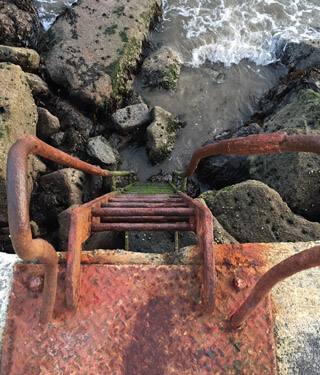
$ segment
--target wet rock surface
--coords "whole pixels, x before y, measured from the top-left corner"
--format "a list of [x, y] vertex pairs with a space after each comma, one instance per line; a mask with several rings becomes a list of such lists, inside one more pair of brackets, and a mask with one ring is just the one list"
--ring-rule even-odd
[[47, 70], [50, 77], [54, 82], [64, 88], [72, 96], [85, 103], [101, 110], [105, 110], [115, 100], [119, 99], [119, 95], [126, 92], [132, 80], [132, 73], [136, 68], [140, 55], [143, 42], [147, 36], [149, 27], [160, 4], [160, 0], [142, 0], [138, 2], [99, 1], [91, 0], [86, 0], [66, 10], [45, 35], [42, 45], [43, 54]]
[[279, 242], [284, 241], [289, 242], [314, 240], [320, 237], [320, 224], [308, 221], [300, 216], [294, 214], [283, 201], [277, 192], [259, 181], [249, 180], [218, 191], [209, 191], [199, 196], [204, 199], [207, 205], [224, 229], [240, 243], [254, 242]]
[[55, 140], [63, 151], [76, 155], [81, 154], [83, 158], [85, 153], [86, 145], [90, 135], [94, 130], [95, 126], [92, 120], [82, 113], [74, 106], [66, 100], [62, 99], [57, 96], [53, 96], [47, 103], [48, 108], [50, 108], [50, 112], [60, 120], [61, 131], [65, 135], [59, 134]]
[[14, 46], [18, 46], [35, 48], [43, 29], [39, 20], [37, 11], [31, 0], [0, 0], [0, 44], [4, 44]]
[[146, 104], [141, 103], [139, 104], [131, 105], [121, 109], [117, 110], [111, 117], [114, 125], [114, 128], [121, 133], [126, 134], [131, 133], [136, 130], [141, 126], [148, 124], [151, 120], [151, 116], [149, 108]]
[[174, 146], [174, 142], [177, 134], [179, 130], [183, 125], [183, 123], [170, 113], [162, 108], [155, 106], [152, 111], [152, 123], [148, 126], [147, 131], [147, 149], [148, 157], [151, 163], [154, 164], [161, 162], [169, 156]]
[[282, 63], [290, 68], [294, 68], [300, 70], [304, 70], [312, 68], [320, 68], [320, 40], [312, 40], [299, 43], [291, 42], [287, 44], [283, 52], [279, 51], [278, 55], [281, 59]]
[[20, 135], [27, 134], [35, 135], [38, 116], [37, 109], [34, 102], [25, 74], [19, 66], [9, 63], [0, 63], [0, 80], [1, 84], [0, 99], [0, 222], [7, 222], [6, 193], [6, 173], [7, 157], [10, 147]]
[[120, 156], [116, 149], [115, 151], [105, 138], [101, 136], [97, 136], [88, 140], [87, 147], [87, 153], [93, 158], [97, 161], [104, 164], [110, 168], [115, 169], [117, 164], [120, 160]]
[[143, 64], [141, 68], [141, 72], [142, 80], [145, 86], [152, 87], [159, 87], [170, 90], [175, 90], [180, 74], [180, 64], [181, 58], [178, 53], [171, 48], [167, 46], [163, 46], [158, 50], [154, 52], [144, 60]]

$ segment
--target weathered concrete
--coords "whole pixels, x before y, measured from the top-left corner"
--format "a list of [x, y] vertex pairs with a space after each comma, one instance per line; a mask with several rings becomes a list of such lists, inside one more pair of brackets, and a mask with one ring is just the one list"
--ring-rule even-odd
[[71, 8], [67, 9], [47, 33], [42, 44], [45, 57], [45, 63], [52, 80], [66, 89], [69, 94], [102, 110], [119, 97], [120, 94], [126, 91], [132, 80], [132, 73], [135, 69], [140, 56], [142, 42], [146, 39], [150, 25], [161, 2], [160, 0], [121, 1], [113, 0], [83, 0]]
[[[316, 267], [299, 273], [283, 281], [273, 288], [271, 295], [274, 306], [275, 315], [274, 324], [276, 343], [278, 371], [280, 375], [318, 375], [320, 372], [320, 317], [319, 313], [320, 309], [320, 268]], [[299, 243], [288, 244], [288, 243], [270, 244], [269, 261], [270, 267], [284, 259], [306, 249], [320, 244], [318, 240], [317, 242]]]
[[6, 254], [0, 252], [0, 360], [1, 358], [2, 349], [4, 333], [7, 318], [7, 314], [9, 305], [9, 300], [11, 292], [13, 273], [14, 267], [16, 263], [21, 261], [16, 254]]

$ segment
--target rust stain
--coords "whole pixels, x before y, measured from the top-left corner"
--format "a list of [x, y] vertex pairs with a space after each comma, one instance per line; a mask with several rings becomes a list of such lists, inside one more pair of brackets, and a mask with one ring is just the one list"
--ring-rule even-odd
[[[15, 271], [2, 359], [1, 374], [12, 375], [20, 374], [29, 375], [47, 374], [66, 375], [84, 374], [88, 375], [105, 374], [127, 375], [132, 374], [186, 375], [195, 374], [207, 375], [218, 374], [234, 375], [239, 374], [276, 374], [272, 321], [269, 299], [265, 298], [240, 330], [231, 330], [228, 321], [229, 313], [239, 306], [248, 293], [248, 288], [236, 292], [233, 286], [234, 272], [221, 265], [217, 266], [218, 274], [215, 314], [203, 313], [203, 303], [200, 297], [199, 266], [126, 266], [89, 264], [81, 266], [82, 273], [79, 305], [76, 313], [67, 309], [65, 302], [65, 266], [59, 264], [58, 288], [52, 324], [38, 325], [42, 296], [42, 292], [29, 289], [31, 279], [43, 276], [43, 265], [18, 265]], [[249, 289], [266, 270], [262, 267], [240, 268], [242, 276], [247, 280]]]

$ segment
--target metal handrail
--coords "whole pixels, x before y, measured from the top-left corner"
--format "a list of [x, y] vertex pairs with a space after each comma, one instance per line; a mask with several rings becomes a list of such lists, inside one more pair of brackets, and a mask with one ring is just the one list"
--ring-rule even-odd
[[36, 137], [29, 135], [24, 135], [16, 141], [9, 151], [7, 167], [7, 194], [8, 214], [10, 233], [13, 246], [15, 251], [19, 257], [26, 261], [31, 261], [37, 259], [44, 265], [44, 285], [42, 305], [40, 316], [40, 322], [45, 323], [50, 322], [52, 316], [56, 294], [58, 265], [58, 259], [56, 251], [51, 244], [42, 239], [33, 239], [31, 231], [29, 212], [28, 183], [27, 177], [28, 171], [27, 161], [30, 154], [36, 154], [57, 163], [80, 170], [86, 173], [108, 177], [112, 175], [110, 171], [93, 166], [52, 147], [42, 141]]
[[[272, 154], [286, 152], [310, 152], [320, 154], [320, 135], [288, 135], [285, 133], [273, 133], [271, 134], [257, 134], [244, 137], [226, 140], [203, 147], [199, 149], [194, 153], [185, 173], [185, 177], [190, 176], [196, 169], [201, 159], [209, 156], [221, 154]], [[273, 267], [260, 278], [248, 296], [242, 304], [230, 318], [230, 324], [233, 329], [240, 327], [244, 321], [255, 309], [260, 303], [267, 293], [279, 282], [296, 273], [309, 268], [320, 266], [320, 245], [306, 250], [300, 253], [286, 259]]]

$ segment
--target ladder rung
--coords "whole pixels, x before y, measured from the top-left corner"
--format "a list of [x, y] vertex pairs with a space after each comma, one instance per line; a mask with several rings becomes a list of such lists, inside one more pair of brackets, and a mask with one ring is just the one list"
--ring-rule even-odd
[[112, 223], [121, 222], [128, 222], [126, 223], [134, 222], [138, 223], [139, 222], [184, 222], [184, 221], [188, 222], [189, 218], [188, 217], [174, 216], [110, 216], [108, 217], [101, 217], [101, 222], [114, 222]]
[[92, 232], [113, 231], [120, 231], [118, 232], [125, 231], [194, 231], [194, 225], [186, 223], [92, 223]]
[[149, 203], [147, 202], [158, 203], [168, 202], [173, 203], [181, 203], [185, 201], [181, 198], [167, 198], [169, 197], [164, 198], [151, 196], [148, 197], [135, 197], [137, 198], [130, 197], [126, 198], [128, 199], [120, 198], [122, 199], [115, 197], [117, 198], [112, 198], [108, 201], [111, 202], [144, 202]]
[[122, 216], [161, 216], [165, 215], [174, 216], [193, 216], [196, 211], [192, 208], [120, 208], [100, 208], [92, 210], [92, 215], [101, 217], [102, 216], [115, 216], [113, 215]]
[[187, 208], [189, 204], [181, 202], [177, 202], [148, 202], [149, 203], [143, 202], [130, 202], [124, 201], [126, 202], [114, 202], [106, 203], [101, 205], [101, 208], [108, 207], [139, 208], [161, 208], [178, 207], [183, 208], [183, 207]]

